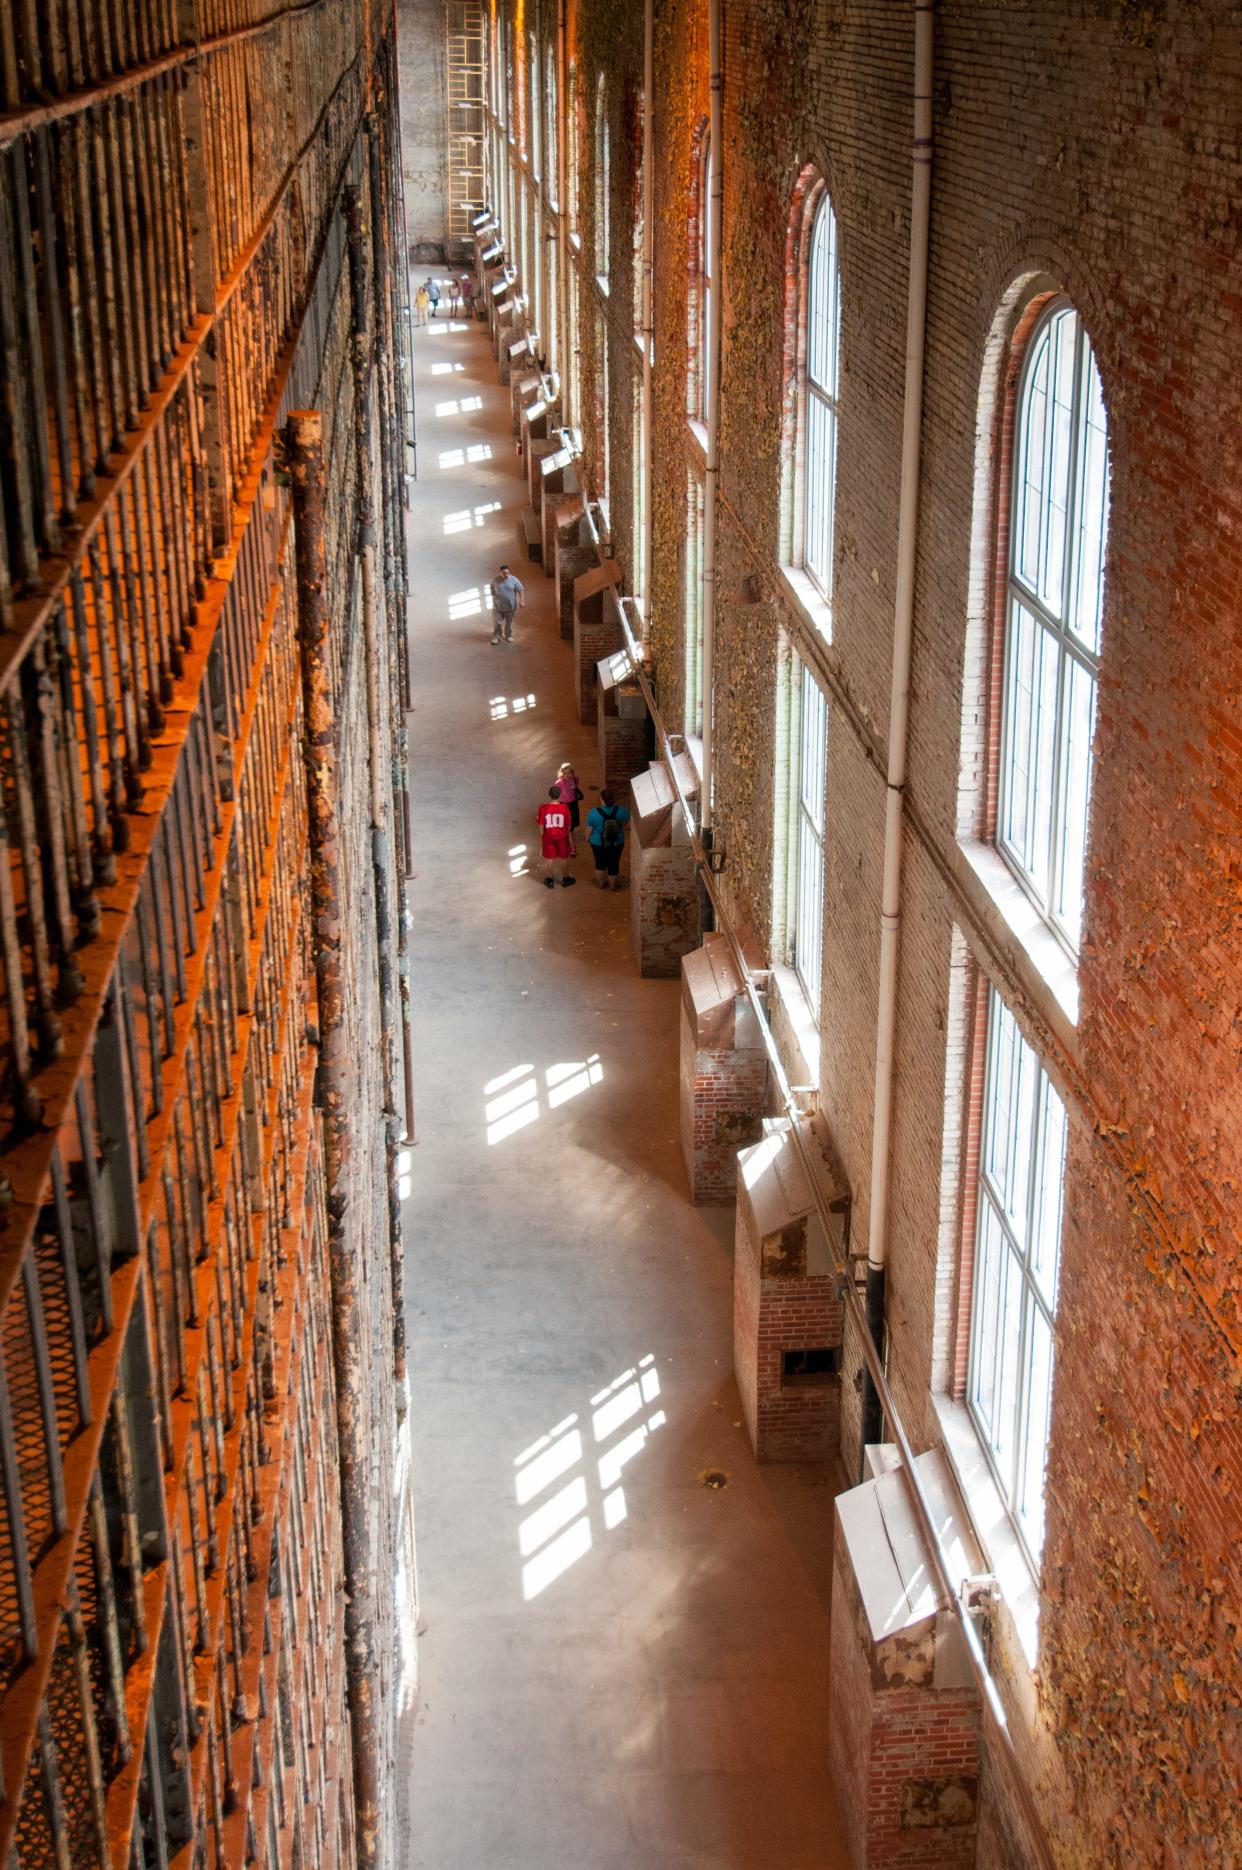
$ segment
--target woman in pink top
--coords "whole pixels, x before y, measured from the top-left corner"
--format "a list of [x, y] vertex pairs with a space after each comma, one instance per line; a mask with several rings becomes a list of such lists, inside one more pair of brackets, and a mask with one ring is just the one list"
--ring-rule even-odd
[[560, 765], [554, 787], [557, 796], [570, 810], [571, 844], [576, 855], [576, 844], [573, 844], [573, 834], [578, 828], [580, 820], [579, 802], [583, 796], [576, 773], [570, 762], [565, 762]]

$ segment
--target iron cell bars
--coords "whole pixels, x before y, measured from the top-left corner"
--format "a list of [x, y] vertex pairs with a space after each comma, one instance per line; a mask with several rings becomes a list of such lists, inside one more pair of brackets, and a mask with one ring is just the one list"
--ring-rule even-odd
[[[316, 1018], [291, 505], [271, 445], [285, 412], [317, 399], [349, 318], [341, 189], [350, 180], [369, 192], [374, 250], [403, 252], [390, 12], [372, 0], [274, 7], [269, 0], [54, 0], [4, 10], [0, 25], [0, 1078], [0, 1851], [7, 1866], [354, 1865], [354, 1746], [344, 1668], [341, 1524], [327, 1174], [313, 1099]], [[386, 599], [396, 692], [404, 694], [402, 464], [404, 268], [374, 270]], [[348, 614], [357, 474], [337, 456], [341, 532], [334, 654]]]

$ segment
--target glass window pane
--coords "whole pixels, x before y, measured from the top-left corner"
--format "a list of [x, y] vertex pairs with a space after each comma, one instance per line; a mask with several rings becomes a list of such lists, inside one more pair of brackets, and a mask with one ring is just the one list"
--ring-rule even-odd
[[1062, 707], [1060, 763], [1062, 779], [1062, 820], [1052, 907], [1076, 949], [1080, 938], [1083, 906], [1085, 852], [1091, 783], [1091, 757], [1097, 686], [1093, 675], [1075, 660], [1069, 658]]
[[836, 435], [840, 329], [840, 285], [835, 214], [826, 194], [820, 200], [811, 231], [807, 279], [806, 332], [807, 354], [802, 473], [803, 480], [802, 565], [827, 599], [831, 597], [837, 439]]
[[1066, 1139], [1066, 1110], [1008, 1009], [993, 990], [989, 995], [976, 1253], [972, 1287], [972, 1333], [967, 1398], [998, 1482], [1033, 1554], [1037, 1555], [1043, 1527], [1042, 1490], [1050, 1406], [1052, 1357], [1051, 1319], [1056, 1307]]
[[802, 713], [801, 756], [799, 786], [800, 801], [816, 830], [822, 833], [823, 824], [827, 731], [827, 702], [823, 692], [812, 678], [804, 673], [801, 680]]
[[1001, 843], [1011, 851], [1043, 900], [1047, 900], [1055, 776], [1059, 642], [1024, 605], [1015, 600], [1011, 606], [1006, 714], [1001, 781], [1002, 796]]
[[1083, 341], [1078, 429], [1078, 469], [1075, 506], [1076, 515], [1074, 573], [1066, 622], [1093, 655], [1099, 652], [1104, 580], [1104, 558], [1109, 506], [1109, 477], [1106, 422], [1101, 381], [1089, 345]]
[[1091, 785], [1091, 759], [1109, 500], [1106, 415], [1098, 370], [1076, 311], [1066, 303], [1055, 304], [1034, 333], [1022, 377], [1017, 414], [1004, 690], [997, 841], [1052, 926], [1075, 955], [1081, 938], [1083, 876]]
[[1044, 1529], [1046, 1460], [1050, 1425], [1053, 1352], [1053, 1337], [1050, 1325], [1037, 1305], [1029, 1300], [1027, 1361], [1028, 1377], [1024, 1419], [1021, 1432], [1022, 1455], [1015, 1509], [1032, 1553], [1038, 1555], [1041, 1549]]
[[804, 567], [827, 597], [831, 594], [835, 479], [836, 410], [812, 390], [808, 390], [806, 410], [804, 549]]
[[823, 849], [804, 815], [799, 821], [799, 844], [795, 957], [796, 965], [814, 1012], [818, 1015], [821, 968], [823, 891]]
[[835, 400], [838, 390], [839, 338], [839, 275], [836, 221], [831, 202], [824, 196], [816, 214], [811, 240], [807, 318], [807, 376], [831, 399]]
[[976, 1262], [974, 1272], [973, 1306], [975, 1317], [975, 1349], [972, 1361], [971, 1400], [980, 1426], [988, 1441], [992, 1441], [996, 1404], [996, 1384], [1002, 1273], [1007, 1248], [999, 1219], [986, 1193], [981, 1199]]
[[1039, 1075], [1038, 1145], [1032, 1188], [1032, 1208], [1029, 1235], [1029, 1263], [1033, 1281], [1050, 1312], [1055, 1307], [1062, 1222], [1064, 1168], [1067, 1130], [1065, 1108], [1042, 1070]]
[[826, 816], [827, 751], [829, 714], [826, 696], [805, 668], [801, 668], [799, 684], [801, 724], [798, 738], [795, 789], [797, 820], [796, 875], [793, 923], [794, 931], [794, 963], [814, 1012], [818, 1019], [821, 975], [824, 892], [823, 836]]

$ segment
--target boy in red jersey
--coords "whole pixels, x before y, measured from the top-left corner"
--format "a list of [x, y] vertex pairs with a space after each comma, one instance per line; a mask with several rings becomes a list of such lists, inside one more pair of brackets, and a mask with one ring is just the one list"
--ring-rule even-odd
[[545, 887], [552, 889], [558, 875], [563, 887], [570, 887], [576, 880], [573, 876], [564, 874], [565, 863], [572, 854], [570, 808], [561, 800], [559, 785], [550, 789], [548, 801], [540, 807], [537, 815], [541, 830], [541, 853], [543, 861]]

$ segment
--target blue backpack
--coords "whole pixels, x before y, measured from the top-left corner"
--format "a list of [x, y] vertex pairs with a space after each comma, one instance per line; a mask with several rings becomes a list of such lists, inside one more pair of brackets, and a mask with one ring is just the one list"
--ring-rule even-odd
[[616, 807], [600, 807], [603, 821], [601, 828], [601, 846], [606, 849], [615, 849], [621, 846], [624, 840], [623, 824], [616, 816]]

